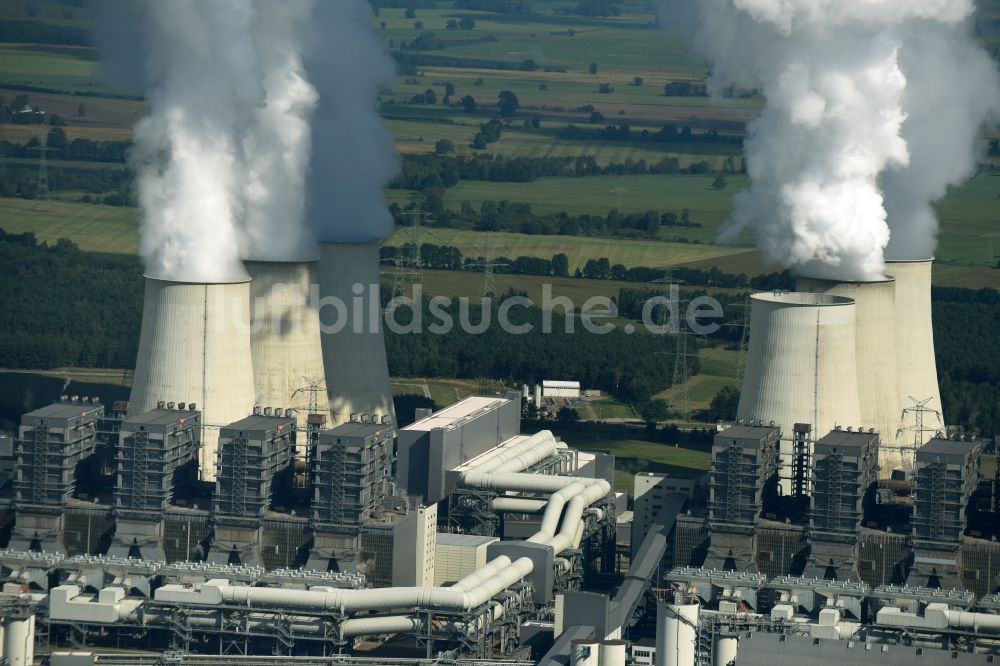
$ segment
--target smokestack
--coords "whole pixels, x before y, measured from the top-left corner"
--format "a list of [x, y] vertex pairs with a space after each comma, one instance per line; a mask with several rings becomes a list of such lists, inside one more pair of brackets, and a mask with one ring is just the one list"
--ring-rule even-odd
[[782, 494], [790, 496], [794, 430], [795, 423], [811, 424], [815, 438], [822, 437], [836, 426], [856, 423], [860, 420], [861, 408], [858, 392], [855, 331], [856, 305], [850, 298], [832, 295], [804, 293], [760, 293], [752, 296], [750, 347], [738, 410], [738, 419], [766, 423], [774, 422], [783, 431], [780, 446]]
[[888, 277], [875, 281], [840, 281], [798, 276], [797, 291], [819, 293], [850, 298], [856, 302], [856, 351], [858, 384], [857, 391], [861, 406], [860, 424], [866, 429], [873, 428], [879, 433], [880, 443], [886, 448], [880, 449], [879, 459], [883, 474], [888, 475], [900, 462], [899, 451], [894, 447], [901, 422], [902, 403], [899, 396], [896, 325], [896, 298], [895, 279]]
[[308, 392], [302, 391], [293, 397], [297, 389], [307, 388], [307, 380], [321, 381], [322, 377], [323, 358], [320, 343], [319, 320], [315, 304], [310, 300], [310, 290], [316, 279], [316, 262], [246, 261], [245, 266], [250, 276], [250, 314], [252, 329], [250, 338], [257, 403], [264, 405], [289, 405], [296, 410], [297, 425], [304, 428], [310, 397]]
[[320, 259], [318, 267], [320, 299], [335, 299], [346, 307], [337, 317], [347, 315], [345, 326], [334, 318], [320, 316], [324, 326], [338, 326], [338, 332], [326, 332], [321, 335], [323, 363], [328, 398], [334, 425], [349, 422], [353, 413], [388, 415], [391, 423], [396, 424], [388, 370], [380, 306], [379, 267], [379, 245], [378, 241], [358, 243], [320, 243]]
[[[930, 398], [925, 408], [943, 414], [937, 375], [932, 322], [931, 295], [931, 285], [933, 258], [918, 260], [896, 260], [887, 262], [887, 272], [896, 279], [895, 308], [896, 351], [898, 360], [899, 394], [904, 408], [914, 407], [912, 399], [920, 401]], [[944, 428], [943, 420], [932, 414], [924, 414], [924, 428]], [[934, 431], [920, 433], [919, 445], [924, 444], [934, 436]], [[914, 452], [907, 451], [905, 468], [912, 469]], [[904, 427], [916, 425], [915, 418], [906, 418], [903, 423]], [[907, 442], [914, 441], [910, 435], [904, 434], [901, 439]]]
[[[139, 349], [130, 401], [133, 414], [143, 413], [157, 406], [163, 396], [183, 396], [195, 398], [203, 413], [202, 423], [221, 427], [242, 418], [253, 409], [255, 393], [253, 372], [250, 361], [249, 280], [223, 283], [207, 283], [164, 280], [146, 276], [144, 305]], [[202, 480], [215, 480], [215, 458], [219, 428], [203, 428], [199, 461]]]

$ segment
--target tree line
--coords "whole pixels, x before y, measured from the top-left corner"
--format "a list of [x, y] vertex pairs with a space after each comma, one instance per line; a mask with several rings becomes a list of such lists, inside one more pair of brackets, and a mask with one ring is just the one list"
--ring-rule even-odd
[[[571, 274], [566, 253], [556, 253], [550, 258], [533, 256], [495, 257], [495, 273], [508, 274], [565, 277], [645, 283], [663, 282], [666, 274], [665, 269], [640, 266], [628, 267], [621, 263], [613, 264], [604, 257], [589, 260]], [[744, 274], [727, 273], [716, 267], [701, 269], [682, 266], [670, 269], [670, 280], [684, 286], [742, 289], [765, 291], [777, 289], [794, 290], [794, 278], [789, 270], [751, 277]], [[401, 246], [385, 245], [380, 249], [382, 264], [392, 266], [398, 265], [402, 258], [412, 259], [415, 255], [422, 269], [482, 272], [485, 258], [481, 256], [464, 256], [460, 249], [454, 246], [423, 242], [416, 253], [413, 243]], [[620, 291], [618, 302], [622, 316], [640, 320], [642, 304], [651, 297], [663, 293], [664, 286], [656, 289], [624, 289]], [[740, 295], [735, 299], [742, 303], [746, 296]]]

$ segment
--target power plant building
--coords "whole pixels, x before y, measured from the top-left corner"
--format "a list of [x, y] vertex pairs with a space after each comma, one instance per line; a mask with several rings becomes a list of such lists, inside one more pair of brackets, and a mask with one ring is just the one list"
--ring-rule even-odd
[[200, 414], [181, 405], [178, 409], [160, 408], [128, 418], [121, 425], [115, 456], [116, 474], [114, 497], [116, 528], [109, 555], [165, 561], [164, 540], [164, 514], [173, 497], [177, 474], [184, 467], [197, 462], [201, 431]]
[[10, 542], [10, 547], [21, 550], [39, 550], [52, 553], [65, 553], [64, 535], [64, 506], [72, 498], [76, 485], [77, 466], [85, 458], [91, 455], [96, 447], [96, 427], [98, 418], [103, 412], [103, 406], [74, 397], [27, 413], [22, 418], [15, 444], [16, 470], [13, 487], [16, 510], [16, 526]]

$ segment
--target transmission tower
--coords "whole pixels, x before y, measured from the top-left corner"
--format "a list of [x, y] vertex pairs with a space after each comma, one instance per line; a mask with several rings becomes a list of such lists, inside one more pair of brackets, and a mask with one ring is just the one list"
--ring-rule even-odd
[[419, 200], [414, 199], [412, 210], [407, 214], [413, 221], [401, 235], [403, 242], [394, 261], [394, 265], [390, 272], [393, 284], [391, 294], [392, 298], [412, 293], [413, 285], [422, 284], [423, 274], [420, 255], [420, 250], [423, 233], [424, 223], [431, 218], [422, 212]]
[[736, 367], [736, 377], [738, 380], [743, 378], [745, 371], [749, 337], [751, 315], [752, 309], [750, 297], [750, 292], [748, 291], [743, 303], [738, 305], [734, 304], [731, 306], [742, 310], [742, 317], [739, 323], [728, 324], [731, 326], [740, 326], [741, 330]]
[[617, 202], [617, 210], [618, 216], [620, 219], [622, 215], [624, 196], [628, 191], [628, 189], [623, 187], [617, 187], [610, 190], [610, 193], [616, 194]]
[[[902, 420], [905, 424], [911, 414], [914, 418], [914, 425], [900, 427], [897, 433], [897, 439], [902, 432], [913, 432], [913, 443], [912, 447], [914, 451], [924, 444], [924, 433], [935, 433], [942, 428], [926, 426], [925, 415], [932, 414], [936, 417], [939, 424], [943, 428], [943, 421], [941, 413], [926, 406], [933, 398], [929, 397], [923, 400], [918, 400], [908, 395], [909, 400], [913, 403], [912, 407], [903, 408]], [[909, 445], [900, 444], [900, 448], [911, 449]]]
[[328, 413], [328, 408], [320, 411], [319, 404], [319, 397], [321, 392], [324, 392], [325, 386], [325, 380], [321, 378], [317, 379], [308, 377], [301, 378], [307, 384], [294, 390], [291, 396], [294, 405], [294, 398], [303, 394], [308, 396], [307, 407], [293, 407], [295, 412], [301, 412], [305, 411], [308, 414], [317, 414]]
[[35, 151], [39, 151], [40, 155], [39, 169], [36, 187], [35, 198], [35, 210], [50, 210], [50, 195], [46, 154], [49, 152], [58, 150], [58, 149], [40, 146], [29, 149]]
[[[690, 374], [689, 358], [698, 354], [689, 352], [688, 340], [689, 332], [679, 311], [677, 329], [674, 333], [675, 337], [674, 364], [671, 388], [669, 394], [668, 407], [672, 413], [680, 414], [684, 421], [688, 421], [690, 417], [690, 400], [688, 382]], [[673, 288], [679, 290], [681, 282], [673, 277], [673, 268], [662, 268], [664, 272], [664, 277], [653, 282], [665, 285], [665, 297], [671, 299]], [[659, 325], [664, 328], [667, 324], [668, 310], [664, 309], [661, 313]], [[688, 302], [684, 299], [677, 299], [676, 304], [679, 310]]]
[[483, 272], [482, 299], [487, 300], [496, 297], [495, 268], [502, 267], [509, 265], [504, 263], [498, 263], [496, 260], [496, 251], [500, 246], [495, 243], [495, 238], [493, 232], [486, 232], [486, 240], [483, 247], [483, 261], [471, 264], [470, 267], [481, 268]]
[[994, 242], [998, 239], [1000, 239], [1000, 233], [989, 233], [981, 236], [981, 239], [988, 241], [988, 265], [993, 266], [997, 265], [994, 252]]

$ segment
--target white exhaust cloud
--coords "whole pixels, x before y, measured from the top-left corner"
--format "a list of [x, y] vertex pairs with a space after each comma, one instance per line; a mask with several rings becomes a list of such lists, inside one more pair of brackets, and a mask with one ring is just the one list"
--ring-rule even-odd
[[322, 0], [316, 4], [313, 20], [314, 33], [307, 46], [306, 59], [308, 78], [319, 92], [320, 98], [312, 126], [312, 159], [306, 185], [306, 219], [321, 242], [366, 242], [383, 239], [393, 232], [393, 220], [384, 202], [383, 189], [398, 171], [399, 163], [393, 137], [378, 114], [377, 103], [378, 95], [389, 88], [395, 78], [395, 66], [386, 43], [373, 32], [371, 5], [365, 0]]
[[147, 96], [151, 112], [136, 124], [132, 162], [136, 170], [142, 214], [140, 249], [148, 274], [161, 279], [222, 283], [246, 278], [240, 260], [243, 242], [238, 223], [242, 213], [241, 192], [243, 187], [241, 149], [237, 128], [248, 124], [250, 116], [264, 101], [253, 34], [256, 12], [252, 0], [170, 0], [144, 3]]
[[304, 223], [305, 180], [312, 148], [310, 123], [318, 102], [318, 92], [306, 79], [301, 52], [313, 5], [312, 0], [270, 0], [256, 3], [257, 13], [253, 33], [265, 95], [264, 104], [256, 109], [248, 127], [241, 129], [244, 189], [242, 226], [247, 238], [247, 258], [257, 260], [297, 261], [316, 258], [315, 240], [311, 231]]
[[[693, 43], [713, 65], [711, 85], [715, 91], [731, 86], [762, 91], [767, 105], [749, 127], [745, 146], [752, 185], [735, 199], [736, 211], [719, 238], [730, 242], [746, 229], [756, 230], [759, 249], [766, 260], [822, 277], [870, 281], [883, 275], [891, 228], [898, 238], [890, 244], [902, 254], [933, 246], [934, 223], [915, 214], [931, 212], [930, 205], [946, 188], [968, 176], [974, 163], [973, 141], [989, 109], [997, 107], [992, 92], [975, 101], [966, 97], [979, 87], [996, 88], [993, 67], [971, 39], [968, 23], [975, 6], [968, 0], [667, 0], [666, 22], [692, 21]], [[948, 165], [937, 163], [940, 143], [947, 143]], [[970, 68], [957, 67], [965, 59], [976, 64]], [[946, 102], [967, 108], [945, 110]]]

